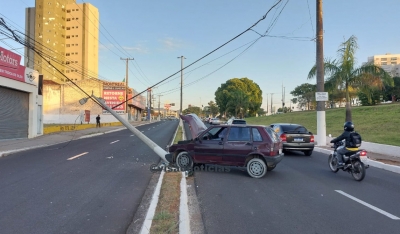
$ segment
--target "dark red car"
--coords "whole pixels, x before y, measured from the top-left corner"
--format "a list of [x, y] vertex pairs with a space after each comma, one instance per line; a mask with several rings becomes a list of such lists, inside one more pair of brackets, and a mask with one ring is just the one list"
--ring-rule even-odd
[[276, 133], [268, 126], [242, 125], [215, 125], [207, 128], [197, 115], [193, 114], [188, 114], [180, 117], [190, 125], [192, 140], [181, 141], [174, 145], [170, 146], [168, 150], [170, 153], [166, 155], [167, 160], [181, 168], [192, 168], [194, 163], [209, 164], [214, 164], [228, 166], [233, 166], [246, 167], [249, 175], [255, 178], [261, 178], [268, 171], [272, 171], [283, 158], [282, 147], [282, 142]]

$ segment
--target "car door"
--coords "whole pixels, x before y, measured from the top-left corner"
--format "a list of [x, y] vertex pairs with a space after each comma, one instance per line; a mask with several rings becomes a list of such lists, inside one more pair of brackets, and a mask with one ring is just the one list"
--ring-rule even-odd
[[224, 145], [224, 135], [227, 131], [227, 127], [217, 126], [215, 127], [210, 127], [207, 131], [200, 135], [194, 147], [194, 161], [197, 163], [203, 163], [222, 164], [222, 157]]
[[250, 127], [231, 126], [226, 140], [224, 144], [223, 157], [223, 164], [226, 165], [239, 166], [243, 166], [245, 162], [246, 157], [253, 149], [253, 144], [251, 140], [251, 136]]

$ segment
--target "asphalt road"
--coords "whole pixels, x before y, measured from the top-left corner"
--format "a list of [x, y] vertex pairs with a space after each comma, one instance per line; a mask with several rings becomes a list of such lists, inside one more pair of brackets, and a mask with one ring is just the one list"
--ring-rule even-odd
[[[120, 131], [43, 148], [26, 151], [0, 158], [0, 233], [97, 233], [124, 233], [131, 222], [152, 175], [149, 169], [151, 163], [157, 163], [160, 159], [157, 155], [128, 130]], [[178, 121], [162, 121], [138, 127], [146, 135], [164, 149], [170, 142], [177, 127]]]
[[249, 176], [244, 168], [233, 168], [229, 173], [207, 172], [195, 172], [194, 176], [197, 196], [199, 202], [206, 233], [303, 233], [321, 233], [325, 234], [348, 233], [400, 233], [400, 175], [375, 168], [369, 168], [365, 179], [361, 182], [354, 181], [352, 176], [346, 172], [340, 171], [336, 174], [330, 171], [325, 154], [314, 152], [311, 157], [305, 156], [301, 153], [292, 153], [286, 156], [273, 172], [269, 172], [262, 179], [254, 179]]

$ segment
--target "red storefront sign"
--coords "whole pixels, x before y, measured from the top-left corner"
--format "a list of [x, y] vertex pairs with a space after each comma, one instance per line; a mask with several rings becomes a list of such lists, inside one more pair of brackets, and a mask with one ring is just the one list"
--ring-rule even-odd
[[25, 66], [20, 65], [21, 60], [21, 56], [12, 52], [1, 47], [0, 48], [0, 76], [15, 80], [26, 83], [31, 83], [29, 84], [37, 85], [38, 81], [38, 75], [37, 71], [33, 71], [32, 69], [24, 67]]

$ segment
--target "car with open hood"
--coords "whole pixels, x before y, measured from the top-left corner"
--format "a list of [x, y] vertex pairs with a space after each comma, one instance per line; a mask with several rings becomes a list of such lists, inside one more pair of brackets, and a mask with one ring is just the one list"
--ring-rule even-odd
[[169, 152], [166, 156], [166, 159], [180, 168], [193, 168], [193, 164], [213, 164], [227, 166], [231, 166], [246, 167], [249, 175], [254, 178], [260, 178], [264, 176], [267, 171], [272, 171], [283, 158], [282, 147], [282, 142], [278, 136], [269, 126], [253, 125], [213, 125], [207, 128], [198, 116], [194, 114], [189, 114], [180, 116], [189, 126], [192, 139], [179, 142], [168, 147]]

